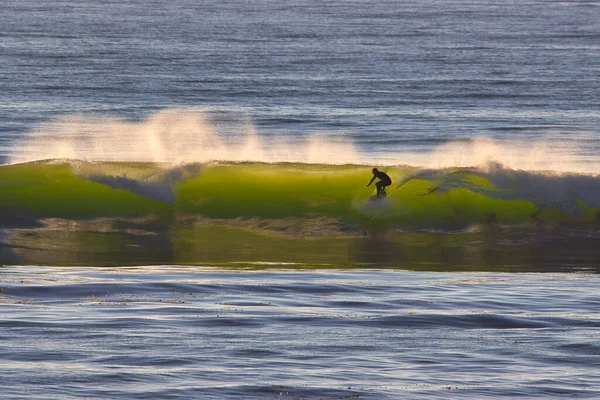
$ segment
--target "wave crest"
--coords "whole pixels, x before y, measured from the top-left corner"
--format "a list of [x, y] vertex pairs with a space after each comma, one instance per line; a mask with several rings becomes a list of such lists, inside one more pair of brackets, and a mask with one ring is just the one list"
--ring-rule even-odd
[[498, 163], [509, 169], [558, 173], [599, 174], [597, 156], [592, 150], [579, 148], [583, 145], [574, 139], [561, 139], [564, 135], [555, 132], [544, 138], [511, 137], [510, 141], [494, 140], [485, 137], [451, 140], [424, 152], [417, 137], [408, 141], [415, 146], [392, 147], [377, 151], [370, 149], [368, 154], [358, 150], [349, 135], [345, 138], [333, 137], [324, 132], [316, 132], [303, 139], [286, 135], [260, 135], [248, 115], [239, 111], [202, 109], [167, 109], [157, 112], [140, 121], [131, 121], [110, 117], [72, 116], [41, 124], [13, 148], [9, 160], [10, 164], [51, 159], [65, 159], [87, 161], [136, 161], [166, 163], [175, 165], [216, 161], [282, 163], [380, 165], [410, 165], [433, 169], [460, 167], [476, 167], [485, 170]]
[[260, 136], [247, 116], [227, 113], [226, 121], [214, 122], [209, 119], [206, 111], [197, 109], [167, 109], [156, 113], [141, 121], [126, 121], [121, 119], [80, 116], [64, 118], [41, 125], [29, 134], [12, 152], [8, 163], [20, 163], [48, 159], [70, 159], [86, 161], [141, 161], [177, 164], [217, 161], [250, 162], [290, 162], [328, 164], [360, 164], [364, 160], [349, 141], [328, 139], [322, 134], [315, 133], [305, 140], [274, 138], [265, 139]]

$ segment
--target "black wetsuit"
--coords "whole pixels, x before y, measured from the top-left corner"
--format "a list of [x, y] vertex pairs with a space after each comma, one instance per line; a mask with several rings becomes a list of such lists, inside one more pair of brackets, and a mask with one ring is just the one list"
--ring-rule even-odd
[[390, 177], [385, 173], [377, 170], [378, 169], [373, 169], [373, 177], [367, 186], [371, 186], [369, 185], [377, 178], [381, 180], [377, 182], [376, 181], [377, 192], [377, 196], [379, 196], [383, 194], [385, 195], [385, 187], [391, 185], [392, 182]]

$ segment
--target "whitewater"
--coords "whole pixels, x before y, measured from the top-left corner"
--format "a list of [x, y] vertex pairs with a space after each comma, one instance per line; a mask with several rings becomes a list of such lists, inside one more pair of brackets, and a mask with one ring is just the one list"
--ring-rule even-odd
[[[547, 137], [538, 137], [533, 140], [524, 135], [512, 137], [510, 141], [492, 139], [485, 136], [458, 140], [448, 139], [427, 151], [411, 152], [401, 148], [395, 156], [391, 151], [365, 153], [359, 150], [351, 138], [332, 138], [326, 133], [315, 132], [302, 139], [282, 135], [274, 138], [265, 138], [258, 131], [250, 116], [229, 110], [209, 109], [165, 109], [157, 112], [140, 121], [129, 121], [111, 117], [71, 116], [41, 124], [29, 132], [12, 147], [7, 164], [48, 159], [69, 159], [87, 161], [144, 161], [173, 164], [216, 161], [277, 163], [282, 162], [315, 164], [410, 165], [426, 168], [483, 167], [493, 162], [514, 169], [546, 171], [550, 173], [575, 173], [597, 175], [600, 160], [587, 155], [584, 148], [566, 140], [560, 140], [549, 132]], [[228, 115], [226, 121], [215, 122], [210, 120], [217, 112]]]

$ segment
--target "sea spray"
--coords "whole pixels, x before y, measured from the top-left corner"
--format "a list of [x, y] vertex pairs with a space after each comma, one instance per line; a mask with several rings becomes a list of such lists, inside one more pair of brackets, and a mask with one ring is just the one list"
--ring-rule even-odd
[[568, 173], [578, 173], [596, 175], [600, 172], [598, 165], [585, 163], [584, 150], [580, 148], [571, 141], [556, 139], [564, 135], [556, 132], [545, 137], [541, 136], [534, 139], [516, 136], [509, 141], [497, 140], [484, 136], [466, 140], [451, 140], [436, 147], [433, 151], [420, 155], [418, 165], [433, 169], [460, 167], [477, 167], [484, 170], [489, 166], [496, 163], [510, 169], [520, 170]]
[[216, 161], [233, 162], [297, 163], [339, 165], [350, 164], [375, 166], [384, 165], [410, 165], [424, 169], [438, 170], [447, 168], [472, 167], [484, 170], [495, 162], [511, 170], [540, 171], [551, 174], [558, 173], [599, 175], [598, 163], [588, 162], [590, 158], [586, 150], [578, 147], [575, 142], [560, 138], [569, 132], [550, 132], [545, 136], [528, 137], [512, 136], [509, 141], [493, 139], [485, 136], [466, 139], [450, 139], [427, 151], [406, 149], [394, 154], [391, 150], [376, 152], [362, 148], [352, 141], [350, 132], [342, 136], [320, 131], [311, 132], [292, 138], [287, 134], [265, 136], [259, 132], [248, 114], [238, 110], [183, 108], [169, 108], [152, 113], [144, 119], [135, 121], [116, 118], [83, 115], [64, 117], [40, 124], [12, 148], [9, 164], [39, 160], [58, 159], [93, 161], [117, 161], [165, 163], [175, 165]]
[[325, 134], [316, 132], [301, 140], [269, 138], [267, 142], [259, 135], [249, 117], [231, 112], [226, 113], [227, 117], [215, 122], [210, 120], [211, 110], [187, 109], [166, 109], [155, 113], [141, 121], [129, 121], [120, 119], [83, 116], [61, 118], [42, 124], [32, 131], [13, 149], [9, 163], [18, 163], [48, 159], [65, 159], [91, 161], [139, 161], [174, 164], [219, 161], [248, 162], [291, 162], [329, 164], [360, 164], [366, 161], [355, 149], [351, 141], [327, 138]]

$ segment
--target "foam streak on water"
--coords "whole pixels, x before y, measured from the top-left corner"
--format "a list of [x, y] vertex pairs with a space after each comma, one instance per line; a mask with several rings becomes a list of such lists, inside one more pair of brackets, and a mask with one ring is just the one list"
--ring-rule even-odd
[[428, 273], [387, 270], [226, 270], [201, 267], [164, 266], [129, 268], [55, 268], [7, 267], [0, 269], [0, 361], [4, 366], [0, 380], [1, 396], [12, 399], [77, 398], [244, 398], [248, 399], [391, 398], [508, 398], [559, 397], [596, 398], [600, 395], [596, 382], [599, 363], [597, 275], [581, 274]]

